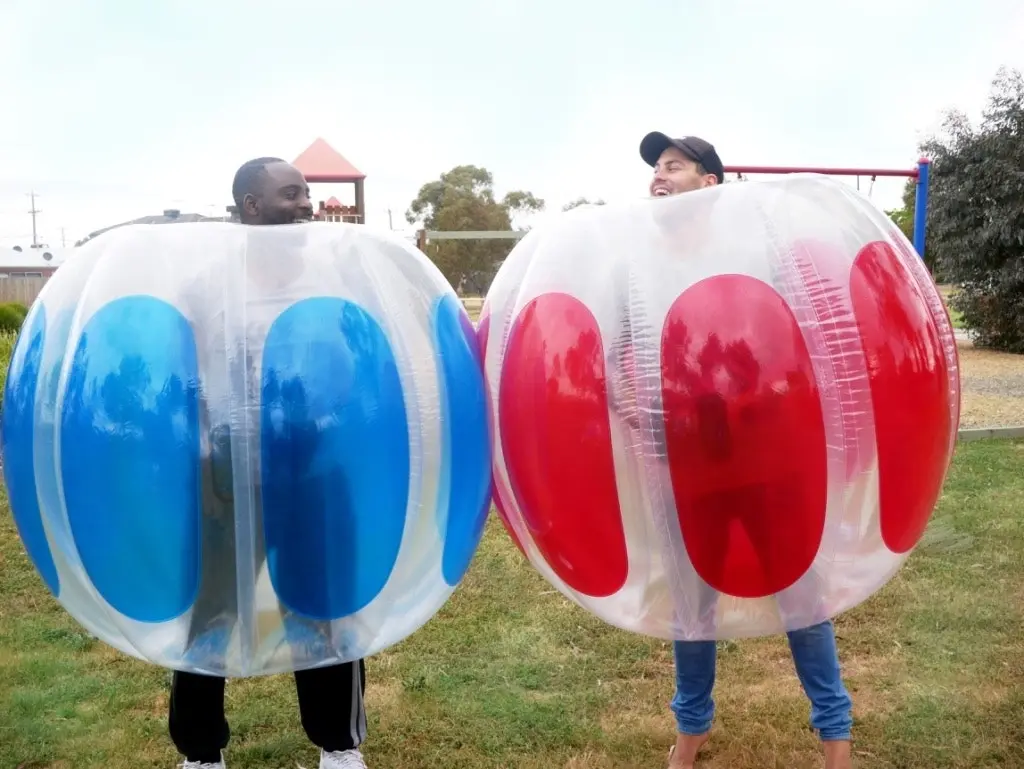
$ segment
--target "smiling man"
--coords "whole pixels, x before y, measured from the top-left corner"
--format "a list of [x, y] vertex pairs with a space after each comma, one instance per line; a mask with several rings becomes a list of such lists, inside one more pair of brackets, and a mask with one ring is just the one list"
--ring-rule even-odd
[[661, 133], [654, 132], [645, 137], [640, 146], [641, 157], [655, 169], [650, 185], [650, 195], [657, 197], [662, 197], [700, 189], [722, 183], [724, 179], [724, 168], [713, 145], [702, 139], [695, 137], [672, 139]]
[[313, 218], [313, 207], [309, 195], [309, 188], [303, 175], [296, 167], [278, 158], [266, 157], [249, 161], [241, 166], [236, 173], [232, 188], [232, 194], [242, 223], [252, 225], [275, 225], [309, 221]]
[[[201, 587], [190, 618], [189, 645], [199, 658], [221, 655], [237, 621], [234, 545], [235, 538], [230, 425], [208, 423], [215, 418], [203, 395], [201, 401], [208, 436], [203, 438], [202, 467], [203, 550], [215, 556], [201, 559]], [[321, 749], [320, 769], [367, 769], [359, 747], [366, 737], [366, 718], [364, 709], [365, 669], [363, 660], [339, 665], [296, 671], [295, 678], [301, 722], [309, 739]], [[231, 736], [225, 713], [225, 678], [178, 671], [173, 674], [168, 728], [175, 746], [185, 756], [184, 769], [225, 769], [222, 754]], [[265, 157], [245, 162], [235, 174], [232, 191], [242, 225], [283, 225], [309, 221], [314, 213], [307, 184], [300, 171], [282, 159]], [[269, 323], [290, 300], [286, 288], [296, 277], [292, 271], [271, 269], [269, 275], [248, 276], [270, 282], [278, 289], [278, 302], [264, 303], [248, 318], [248, 356], [241, 365], [246, 370], [250, 395], [258, 398], [259, 383], [254, 378], [253, 356], [259, 354]], [[224, 310], [216, 299], [206, 298], [193, 310], [197, 316], [208, 318], [195, 329], [205, 340], [200, 349], [223, 350], [223, 322], [210, 321]], [[247, 265], [259, 274], [288, 256], [287, 251], [261, 249], [257, 243]], [[219, 365], [209, 364], [206, 374], [208, 383], [217, 380]]]
[[[851, 769], [852, 701], [842, 681], [833, 624], [826, 621], [787, 634], [798, 678], [811, 704], [811, 724], [823, 742], [826, 769]], [[712, 641], [681, 642], [674, 642], [676, 689], [671, 705], [677, 722], [677, 739], [670, 756], [669, 769], [693, 769], [700, 750], [709, 737], [714, 713], [713, 689], [716, 669], [716, 643]], [[714, 145], [698, 137], [671, 138], [664, 133], [653, 132], [644, 137], [640, 145], [640, 156], [654, 170], [648, 191], [652, 196], [661, 197], [696, 191], [724, 182], [724, 167]], [[715, 596], [709, 586], [703, 600], [713, 606]]]

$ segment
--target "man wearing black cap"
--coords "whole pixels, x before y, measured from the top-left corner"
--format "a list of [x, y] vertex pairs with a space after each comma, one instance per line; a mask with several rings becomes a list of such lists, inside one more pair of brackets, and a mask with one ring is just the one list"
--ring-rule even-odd
[[724, 167], [713, 145], [703, 139], [692, 137], [673, 139], [662, 133], [654, 132], [645, 136], [640, 146], [641, 157], [655, 170], [650, 187], [651, 195], [657, 197], [692, 191], [724, 182]]
[[[842, 681], [833, 626], [830, 620], [787, 634], [798, 677], [811, 703], [811, 724], [823, 741], [827, 769], [850, 769], [851, 758], [852, 701]], [[716, 664], [716, 645], [714, 641], [678, 642], [674, 643], [676, 674], [676, 690], [671, 706], [677, 720], [678, 736], [670, 757], [669, 769], [693, 769], [698, 752], [709, 737], [714, 711], [712, 695]], [[640, 145], [641, 158], [654, 169], [649, 191], [655, 197], [679, 194], [721, 184], [724, 180], [724, 167], [713, 145], [697, 137], [671, 138], [663, 133], [653, 132], [644, 137]]]

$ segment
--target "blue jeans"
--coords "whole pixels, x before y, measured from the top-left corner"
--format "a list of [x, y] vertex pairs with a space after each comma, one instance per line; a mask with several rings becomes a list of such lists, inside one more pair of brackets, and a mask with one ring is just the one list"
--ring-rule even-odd
[[[833, 624], [827, 621], [804, 629], [787, 633], [797, 674], [811, 705], [810, 723], [823, 741], [850, 740], [852, 724], [852, 700], [842, 681]], [[714, 713], [713, 689], [716, 669], [716, 643], [712, 641], [675, 642], [676, 690], [671, 706], [676, 718], [679, 732], [689, 735], [701, 735], [710, 730]]]

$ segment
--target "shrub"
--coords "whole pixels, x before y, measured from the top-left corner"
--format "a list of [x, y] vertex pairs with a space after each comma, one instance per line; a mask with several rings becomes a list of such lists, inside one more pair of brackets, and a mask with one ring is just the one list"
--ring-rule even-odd
[[924, 143], [923, 150], [933, 158], [932, 192], [928, 215], [929, 251], [933, 251], [942, 277], [958, 286], [950, 299], [951, 306], [962, 314], [963, 323], [972, 333], [975, 344], [1024, 354], [1024, 175], [1024, 79], [1020, 72], [1001, 70], [994, 82], [991, 96], [980, 126], [975, 129], [964, 114], [950, 113], [945, 120], [943, 136]]
[[25, 317], [16, 307], [13, 307], [9, 304], [0, 304], [0, 332], [18, 332], [20, 329]]
[[19, 314], [23, 322], [29, 311], [29, 308], [21, 303], [15, 302], [9, 302], [1, 304], [0, 306], [8, 307]]
[[15, 332], [6, 331], [8, 332], [0, 332], [0, 412], [2, 412], [3, 404], [3, 399], [8, 369], [12, 352], [16, 341], [17, 336]]

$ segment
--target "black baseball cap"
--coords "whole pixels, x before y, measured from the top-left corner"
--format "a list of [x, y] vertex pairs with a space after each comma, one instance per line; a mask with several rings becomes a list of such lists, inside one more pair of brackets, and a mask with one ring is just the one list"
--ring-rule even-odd
[[719, 183], [724, 183], [724, 168], [721, 160], [712, 144], [701, 138], [692, 136], [680, 138], [672, 138], [661, 132], [651, 132], [644, 137], [640, 144], [640, 155], [647, 164], [654, 167], [663, 152], [670, 147], [675, 147], [692, 160], [700, 164], [709, 173], [715, 175]]

